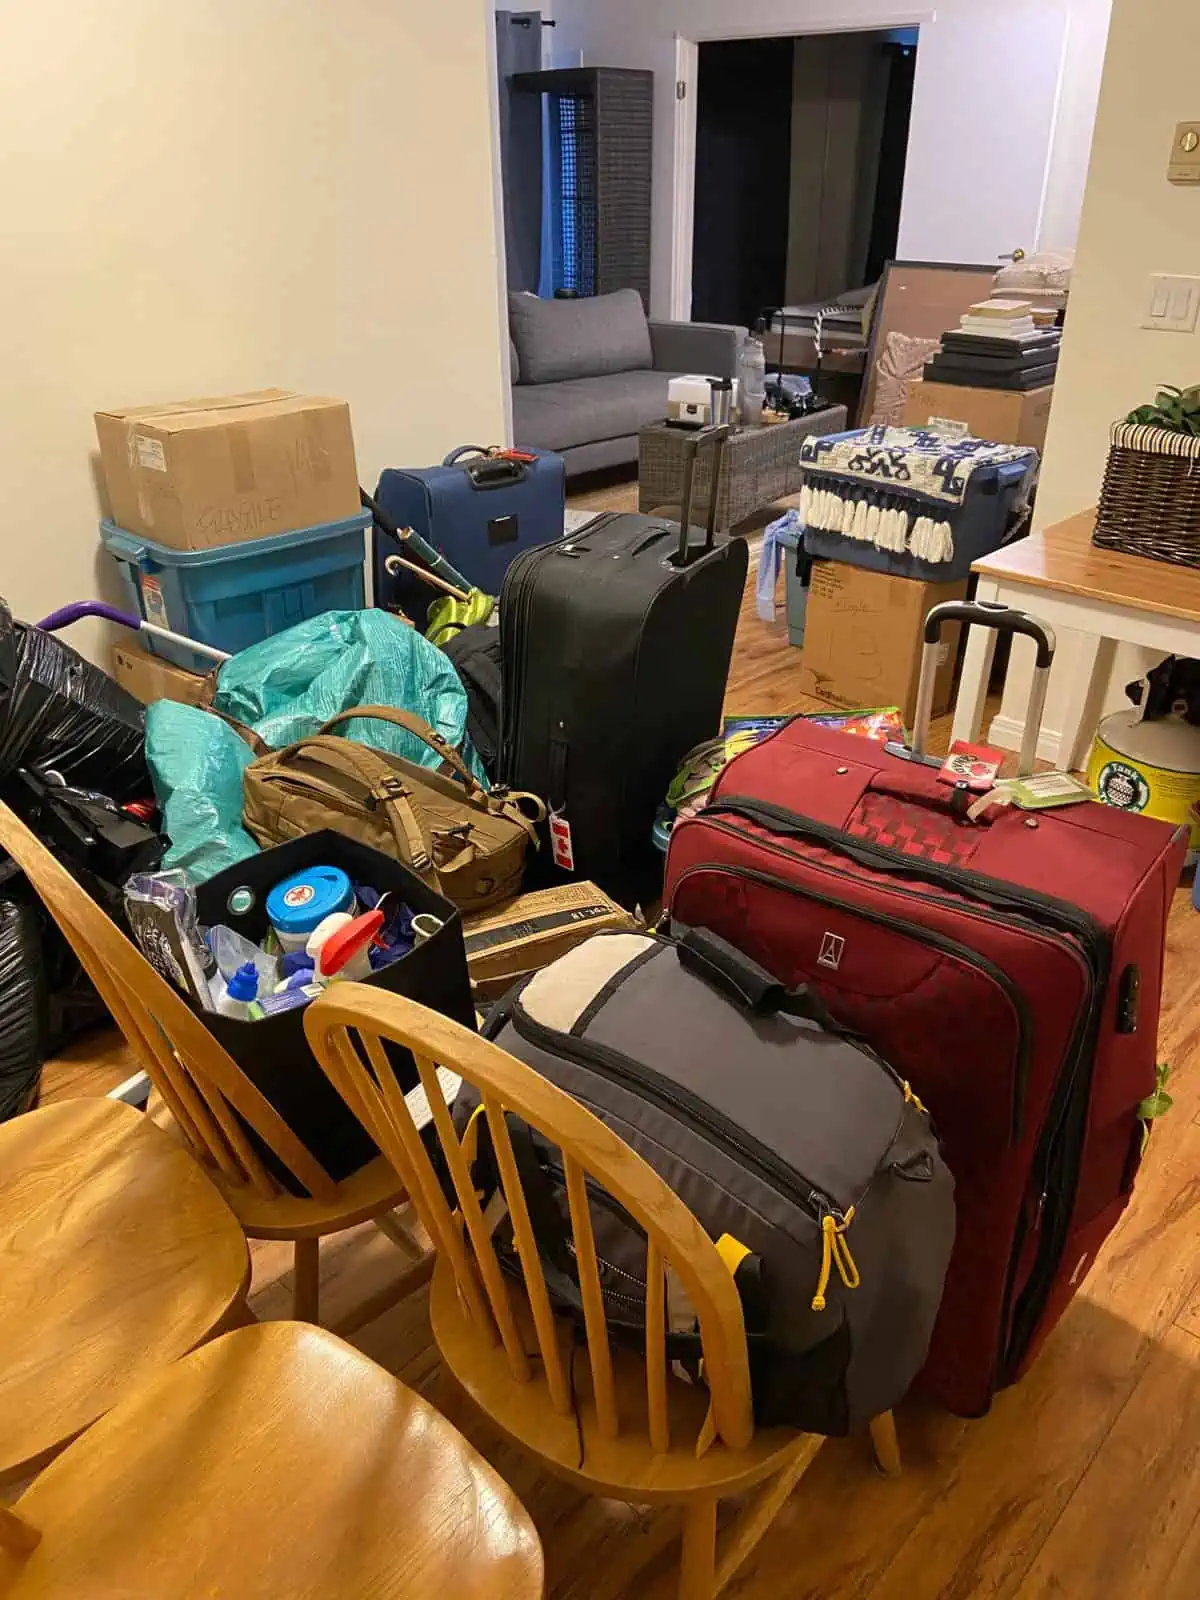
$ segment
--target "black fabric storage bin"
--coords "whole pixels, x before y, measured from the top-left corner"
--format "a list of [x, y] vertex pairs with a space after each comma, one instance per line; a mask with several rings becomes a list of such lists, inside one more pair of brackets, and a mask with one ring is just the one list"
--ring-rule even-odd
[[[324, 864], [342, 868], [354, 883], [397, 892], [416, 913], [430, 913], [442, 919], [444, 926], [420, 947], [364, 980], [368, 985], [404, 995], [475, 1029], [460, 912], [397, 861], [328, 829], [269, 849], [210, 879], [197, 890], [199, 920], [205, 928], [223, 923], [259, 943], [270, 925], [266, 913], [266, 895], [276, 883], [302, 869]], [[241, 1021], [206, 1012], [201, 1015], [208, 1028], [333, 1178], [341, 1180], [369, 1163], [378, 1149], [328, 1080], [308, 1047], [303, 1024], [306, 1007], [257, 1021]], [[255, 1142], [271, 1172], [294, 1194], [307, 1193], [258, 1138]], [[418, 1074], [408, 1052], [388, 1048], [405, 1091], [418, 1083]], [[229, 904], [243, 888], [251, 890], [253, 904], [239, 915]]]

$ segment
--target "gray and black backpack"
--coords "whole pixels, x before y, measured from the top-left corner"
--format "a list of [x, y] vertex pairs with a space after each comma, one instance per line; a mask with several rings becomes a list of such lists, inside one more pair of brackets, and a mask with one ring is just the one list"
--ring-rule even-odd
[[[495, 1006], [484, 1032], [583, 1104], [624, 1138], [678, 1193], [718, 1245], [741, 1293], [758, 1422], [842, 1435], [900, 1401], [924, 1362], [954, 1238], [953, 1184], [925, 1110], [904, 1082], [806, 990], [787, 991], [763, 969], [708, 931], [695, 928], [677, 941], [643, 934], [600, 934], [526, 981]], [[551, 1298], [560, 1311], [582, 1316], [560, 1153], [510, 1113], [508, 1124]], [[644, 1330], [646, 1235], [618, 1203], [597, 1189], [592, 1194], [592, 1218], [608, 1321], [614, 1337], [640, 1343]], [[671, 1317], [669, 1353], [683, 1371], [695, 1370], [700, 1340], [685, 1308]], [[499, 1183], [483, 1118], [474, 1178], [487, 1197]], [[500, 1258], [517, 1270], [508, 1224], [502, 1221], [493, 1238]], [[454, 1109], [461, 1127], [477, 1102], [465, 1084]]]

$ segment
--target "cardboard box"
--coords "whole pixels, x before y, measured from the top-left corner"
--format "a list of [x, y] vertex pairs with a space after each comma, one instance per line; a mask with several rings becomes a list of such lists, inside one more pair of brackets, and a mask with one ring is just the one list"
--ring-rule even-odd
[[[815, 561], [809, 591], [800, 685], [801, 691], [835, 706], [850, 709], [894, 704], [900, 706], [906, 725], [911, 727], [919, 680], [924, 618], [936, 603], [965, 599], [967, 582], [933, 583], [872, 571], [840, 562]], [[950, 707], [960, 627], [956, 624], [944, 629], [932, 711], [937, 716]]]
[[903, 423], [908, 426], [922, 426], [932, 417], [965, 423], [973, 436], [996, 442], [1031, 446], [1042, 452], [1044, 448], [1054, 389], [1051, 385], [1023, 392], [961, 386], [919, 380], [912, 385], [905, 404]]
[[145, 704], [164, 699], [195, 705], [207, 705], [208, 678], [187, 671], [146, 652], [130, 646], [118, 645], [113, 651], [114, 677], [121, 686]]
[[500, 908], [467, 917], [464, 923], [464, 937], [473, 996], [477, 1000], [495, 999], [523, 976], [542, 969], [594, 934], [606, 930], [641, 931], [641, 923], [592, 883], [585, 881], [521, 895]]
[[272, 389], [248, 394], [97, 412], [95, 419], [111, 517], [119, 526], [174, 549], [201, 550], [293, 531], [353, 516], [361, 510], [349, 408], [345, 402]]

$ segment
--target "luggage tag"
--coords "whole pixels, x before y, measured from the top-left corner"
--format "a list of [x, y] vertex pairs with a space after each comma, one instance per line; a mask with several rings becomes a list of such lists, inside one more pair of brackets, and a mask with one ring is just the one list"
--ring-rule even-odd
[[957, 740], [951, 745], [950, 751], [937, 776], [937, 781], [953, 785], [965, 784], [967, 789], [980, 793], [990, 793], [996, 786], [997, 776], [1004, 759], [1004, 752], [983, 745]]
[[570, 823], [561, 812], [552, 812], [549, 819], [550, 840], [554, 864], [562, 870], [572, 873], [575, 869]]
[[1035, 811], [1072, 805], [1094, 800], [1095, 796], [1087, 785], [1067, 771], [1053, 771], [1023, 777], [1000, 780], [991, 791], [977, 799], [967, 813], [974, 822], [990, 807], [1013, 805], [1022, 810]]

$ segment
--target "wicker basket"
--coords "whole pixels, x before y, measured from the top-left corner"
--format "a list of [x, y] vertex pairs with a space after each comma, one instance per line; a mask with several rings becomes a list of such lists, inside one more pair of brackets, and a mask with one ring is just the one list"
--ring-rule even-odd
[[1200, 568], [1200, 438], [1142, 424], [1117, 423], [1112, 428], [1111, 445], [1093, 540], [1097, 546]]

